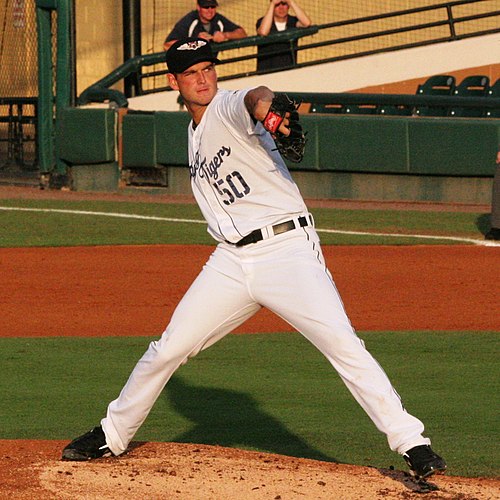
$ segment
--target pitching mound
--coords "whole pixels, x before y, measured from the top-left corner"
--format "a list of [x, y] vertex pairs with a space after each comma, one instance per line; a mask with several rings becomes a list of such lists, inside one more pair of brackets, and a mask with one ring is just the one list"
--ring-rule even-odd
[[421, 498], [424, 492], [426, 499], [446, 499], [475, 500], [500, 498], [500, 482], [492, 479], [476, 479], [447, 476], [433, 476], [427, 490], [418, 485], [403, 471], [360, 467], [203, 445], [167, 443], [136, 443], [128, 453], [120, 457], [87, 462], [64, 462], [59, 459], [65, 441], [0, 441], [0, 497], [14, 499], [40, 498], [49, 499], [77, 499], [170, 498], [191, 500], [278, 499], [289, 500], [302, 499], [404, 499]]

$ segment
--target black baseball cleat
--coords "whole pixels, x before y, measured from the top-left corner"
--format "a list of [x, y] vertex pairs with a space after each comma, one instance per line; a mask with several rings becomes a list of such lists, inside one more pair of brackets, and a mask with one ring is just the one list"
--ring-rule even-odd
[[111, 456], [113, 455], [106, 443], [106, 438], [101, 426], [98, 426], [81, 436], [75, 439], [63, 449], [62, 460], [81, 461], [85, 461], [98, 458]]
[[446, 462], [432, 450], [430, 446], [426, 445], [420, 445], [412, 448], [402, 455], [414, 476], [418, 479], [424, 479], [436, 473], [444, 473], [447, 467]]
[[500, 228], [495, 228], [493, 226], [485, 236], [485, 239], [490, 240], [500, 240]]

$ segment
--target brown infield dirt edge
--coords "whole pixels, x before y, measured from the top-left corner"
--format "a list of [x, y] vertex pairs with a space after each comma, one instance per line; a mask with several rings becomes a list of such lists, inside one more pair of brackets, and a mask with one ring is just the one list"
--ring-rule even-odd
[[132, 448], [126, 455], [87, 462], [62, 462], [58, 458], [65, 441], [0, 441], [0, 453], [3, 458], [0, 464], [1, 498], [20, 499], [157, 499], [216, 500], [257, 499], [292, 500], [299, 499], [352, 500], [382, 498], [389, 499], [407, 499], [418, 498], [435, 499], [478, 500], [499, 498], [499, 481], [491, 479], [433, 476], [428, 485], [437, 490], [425, 491], [403, 471], [388, 469], [380, 469], [332, 463], [265, 453], [196, 444], [158, 443], [134, 443]]
[[[0, 440], [0, 498], [26, 499], [105, 498], [251, 499], [318, 499], [423, 498], [473, 500], [500, 499], [500, 480], [437, 475], [430, 480], [436, 491], [425, 490], [408, 477], [401, 459], [395, 454], [394, 464], [399, 470], [369, 468], [198, 444], [158, 443], [134, 443], [129, 452], [121, 457], [82, 463], [62, 462], [59, 457], [66, 441]], [[0, 307], [3, 335], [24, 337], [47, 335], [153, 335], [162, 331], [165, 321], [211, 251], [210, 247], [192, 246], [188, 252], [181, 246], [89, 247], [74, 248], [0, 249], [3, 295]], [[498, 319], [491, 311], [498, 298], [498, 279], [494, 270], [498, 264], [498, 248], [455, 246], [367, 247], [324, 247], [325, 254], [354, 326], [359, 330], [500, 330]], [[192, 202], [190, 198], [102, 194], [46, 191], [0, 187], [0, 198], [108, 199], [133, 201]], [[291, 331], [287, 325], [267, 311], [261, 311], [236, 333]], [[437, 210], [454, 208], [437, 205], [382, 204], [376, 208]], [[325, 202], [315, 205], [375, 208], [376, 203]], [[486, 207], [456, 207], [457, 210], [484, 212]], [[45, 307], [47, 296], [60, 307]], [[182, 262], [187, 254], [190, 262]]]

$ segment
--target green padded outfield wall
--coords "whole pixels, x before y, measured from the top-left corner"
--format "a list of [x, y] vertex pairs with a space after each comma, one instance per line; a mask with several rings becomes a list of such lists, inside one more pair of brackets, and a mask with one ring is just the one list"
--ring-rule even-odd
[[308, 132], [308, 145], [304, 161], [295, 168], [299, 169], [324, 171], [438, 175], [451, 176], [492, 176], [495, 168], [494, 158], [500, 142], [500, 119], [427, 118], [415, 117], [329, 116], [306, 116], [302, 119], [304, 127]]
[[122, 165], [125, 167], [150, 167], [155, 166], [157, 153], [156, 147], [155, 124], [155, 113], [151, 112], [138, 113], [129, 111], [123, 118], [122, 125]]
[[155, 115], [155, 129], [157, 148], [157, 162], [164, 165], [187, 166], [188, 161], [187, 146], [187, 128], [191, 119], [187, 112], [157, 112]]
[[56, 142], [59, 157], [67, 163], [76, 165], [115, 162], [115, 145], [116, 135], [115, 131], [116, 117], [115, 111], [111, 109], [100, 109], [66, 108], [61, 113], [58, 123]]
[[409, 139], [408, 153], [409, 157], [409, 169], [410, 173], [429, 174], [471, 176], [493, 175], [495, 170], [495, 156], [500, 143], [500, 120], [478, 119], [443, 119], [422, 118], [408, 121]]
[[129, 110], [122, 120], [122, 164], [123, 168], [134, 167], [153, 167], [158, 165], [181, 166], [186, 166], [188, 162], [187, 149], [187, 127], [190, 121], [189, 115], [184, 112], [140, 112]]
[[[302, 121], [309, 138], [303, 163], [289, 165], [305, 197], [329, 197], [407, 200], [452, 201], [471, 203], [488, 203], [495, 166], [496, 151], [500, 143], [500, 119], [434, 118], [430, 117], [303, 115]], [[187, 167], [187, 127], [191, 117], [185, 112], [135, 112], [131, 109], [124, 117], [121, 130], [123, 168], [166, 167], [173, 185], [186, 187], [185, 179], [178, 183], [173, 177], [186, 175], [186, 171], [175, 167]], [[116, 111], [109, 109], [78, 108], [65, 111], [58, 130], [59, 155], [74, 169], [80, 165], [86, 165], [85, 175], [92, 175], [92, 164], [112, 164], [116, 167], [115, 155], [116, 133]]]
[[66, 163], [69, 174], [71, 189], [79, 191], [117, 191], [120, 174], [117, 161], [116, 144], [117, 136], [116, 131], [117, 115], [115, 110], [104, 108], [66, 108], [61, 111], [57, 124], [56, 135], [56, 148], [58, 159]]
[[408, 141], [408, 132], [406, 123], [402, 120], [395, 120], [378, 117], [348, 116], [304, 116], [302, 120], [304, 129], [308, 132], [307, 153], [303, 161], [297, 168], [302, 169], [323, 171], [384, 172], [408, 173], [407, 145]]

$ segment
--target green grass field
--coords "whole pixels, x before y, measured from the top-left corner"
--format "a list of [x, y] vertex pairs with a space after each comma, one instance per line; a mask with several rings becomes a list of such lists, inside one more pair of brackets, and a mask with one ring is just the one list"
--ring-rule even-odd
[[[179, 369], [158, 400], [151, 414], [136, 436], [137, 440], [169, 441], [214, 444], [347, 463], [385, 467], [401, 467], [398, 456], [389, 450], [384, 436], [377, 431], [321, 354], [299, 335], [278, 333], [227, 337]], [[498, 474], [499, 464], [497, 447], [499, 376], [497, 357], [499, 337], [490, 333], [468, 332], [445, 333], [366, 332], [359, 334], [387, 372], [410, 411], [426, 423], [429, 437], [450, 463], [450, 475], [493, 476]], [[0, 438], [69, 439], [97, 424], [104, 415], [107, 403], [116, 397], [134, 365], [152, 338], [73, 338], [0, 339], [3, 362], [0, 383]]]
[[[207, 234], [206, 226], [196, 205], [182, 204], [162, 204], [98, 201], [83, 201], [65, 202], [57, 200], [0, 200], [0, 247], [123, 244], [184, 244], [188, 243], [214, 244], [213, 239]], [[312, 209], [323, 244], [441, 244], [466, 243], [469, 239], [484, 241], [483, 233], [488, 229], [488, 214], [456, 212], [438, 212], [370, 210]], [[147, 219], [148, 217], [194, 221], [199, 223]], [[1, 207], [29, 209], [33, 211], [8, 211]], [[361, 233], [382, 233], [386, 235], [362, 234], [348, 234], [354, 231]], [[431, 236], [429, 238], [414, 238], [407, 235]], [[68, 211], [70, 213], [59, 213], [52, 210]], [[111, 217], [102, 214], [116, 214]], [[77, 212], [94, 212], [85, 214]]]
[[[298, 335], [277, 333], [271, 335], [229, 336], [179, 369], [159, 399], [135, 439], [215, 444], [362, 465], [402, 467], [401, 459], [389, 450], [384, 436], [377, 431], [321, 354]], [[499, 426], [499, 332], [359, 332], [360, 336], [387, 372], [410, 412], [423, 419], [436, 449], [448, 460], [451, 475], [498, 477], [500, 467], [497, 446]], [[0, 380], [0, 439], [71, 439], [99, 422], [109, 401], [117, 396], [133, 366], [145, 350], [151, 338], [0, 338], [2, 376]], [[8, 211], [0, 209], [0, 247], [120, 244], [187, 243], [213, 244], [204, 224], [65, 213]], [[477, 214], [453, 213], [326, 210], [313, 210], [319, 228], [350, 231], [437, 235], [482, 240], [481, 227], [485, 217]], [[196, 206], [135, 203], [0, 200], [0, 206], [119, 213], [158, 217], [202, 220]], [[407, 237], [387, 237], [323, 233], [324, 244], [369, 244], [452, 243], [456, 240], [417, 240]]]

